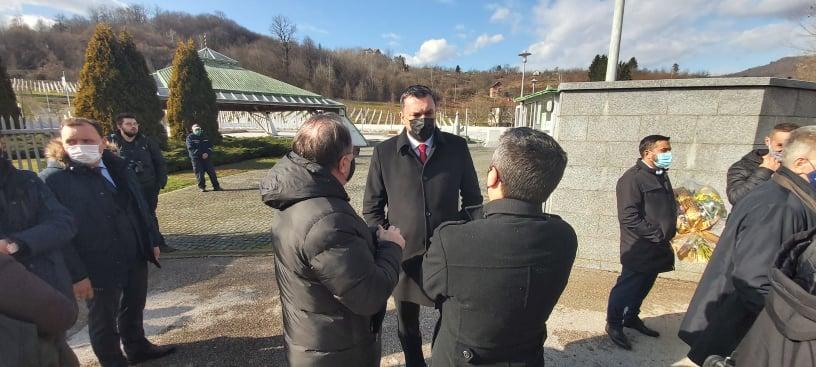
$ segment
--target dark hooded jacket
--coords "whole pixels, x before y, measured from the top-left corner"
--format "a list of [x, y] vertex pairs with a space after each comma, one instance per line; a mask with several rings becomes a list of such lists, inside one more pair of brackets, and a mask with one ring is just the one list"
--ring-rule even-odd
[[132, 142], [129, 142], [122, 137], [121, 133], [115, 133], [111, 135], [111, 141], [118, 146], [120, 155], [126, 160], [138, 179], [143, 188], [157, 191], [165, 186], [167, 182], [167, 171], [165, 161], [158, 143], [151, 138], [143, 134], [138, 134]]
[[814, 240], [816, 229], [794, 235], [788, 242], [778, 256], [770, 275], [770, 288], [765, 307], [734, 354], [738, 367], [770, 366], [781, 367], [810, 366], [816, 365], [816, 247]]
[[730, 204], [735, 205], [752, 190], [770, 179], [774, 171], [764, 167], [760, 167], [764, 156], [769, 153], [769, 149], [757, 149], [750, 152], [732, 165], [727, 172], [727, 182], [726, 191]]
[[[782, 248], [782, 244], [794, 234], [816, 226], [816, 213], [807, 207], [799, 197], [772, 179], [756, 188], [738, 203], [729, 217], [724, 231], [704, 272], [680, 328], [679, 337], [690, 346], [689, 358], [699, 365], [710, 355], [730, 355], [745, 335], [765, 305], [765, 298], [771, 287], [768, 275], [778, 251]], [[812, 198], [816, 198], [816, 194], [810, 184], [785, 167], [781, 167], [776, 174], [785, 176], [800, 190]]]
[[373, 232], [351, 207], [346, 191], [330, 171], [293, 153], [290, 153], [271, 169], [261, 183], [260, 190], [263, 202], [280, 211], [273, 217], [272, 238], [275, 253], [276, 277], [282, 303], [284, 327], [290, 366], [362, 367], [379, 365], [380, 355], [378, 335], [387, 300], [397, 283], [402, 251], [397, 244], [375, 240]]
[[154, 224], [153, 218], [136, 177], [128, 168], [126, 162], [111, 151], [105, 150], [102, 159], [117, 186], [116, 193], [106, 190], [96, 173], [86, 166], [71, 162], [60, 141], [54, 141], [47, 147], [48, 167], [39, 175], [52, 191], [59, 202], [73, 213], [78, 231], [70, 245], [64, 248], [63, 255], [74, 283], [89, 277], [93, 286], [99, 288], [119, 287], [124, 285], [129, 268], [134, 262], [149, 261], [159, 266], [152, 249], [159, 244], [159, 234]]
[[0, 158], [0, 237], [9, 239], [20, 247], [20, 251], [14, 254], [15, 258], [23, 264], [30, 271], [61, 292], [69, 298], [73, 300], [72, 282], [62, 254], [63, 248], [69, 245], [77, 230], [72, 213], [59, 203], [51, 191], [33, 172], [15, 169], [6, 159]]

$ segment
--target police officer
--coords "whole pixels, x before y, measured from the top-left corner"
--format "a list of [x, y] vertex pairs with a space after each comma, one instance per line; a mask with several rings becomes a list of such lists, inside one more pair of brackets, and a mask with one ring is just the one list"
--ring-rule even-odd
[[222, 191], [216, 173], [212, 160], [213, 147], [203, 130], [197, 123], [192, 126], [192, 133], [187, 136], [186, 140], [186, 144], [188, 151], [197, 180], [198, 187], [201, 192], [206, 192], [206, 185], [204, 175], [206, 171], [213, 186], [213, 191]]
[[[167, 171], [164, 158], [157, 142], [139, 132], [139, 123], [132, 113], [121, 113], [116, 116], [117, 132], [111, 135], [111, 142], [118, 146], [120, 154], [126, 161], [131, 170], [136, 174], [142, 189], [145, 198], [149, 206], [157, 228], [158, 224], [156, 213], [159, 192], [167, 184]], [[163, 235], [160, 240], [160, 247], [163, 252], [172, 252], [176, 250], [166, 245]]]

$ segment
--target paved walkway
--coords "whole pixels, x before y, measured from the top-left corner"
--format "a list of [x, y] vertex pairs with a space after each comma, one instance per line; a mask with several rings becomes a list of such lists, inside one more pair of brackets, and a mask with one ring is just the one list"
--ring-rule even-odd
[[[202, 193], [194, 186], [160, 195], [158, 213], [161, 229], [169, 245], [181, 250], [201, 252], [220, 251], [242, 251], [269, 248], [271, 239], [269, 232], [274, 211], [261, 202], [258, 186], [266, 171], [252, 171], [219, 179], [225, 191], [219, 192], [210, 191]], [[346, 187], [355, 209], [360, 213], [372, 148], [364, 148], [358, 158], [355, 175]], [[478, 174], [487, 171], [492, 150], [483, 148], [471, 148]]]

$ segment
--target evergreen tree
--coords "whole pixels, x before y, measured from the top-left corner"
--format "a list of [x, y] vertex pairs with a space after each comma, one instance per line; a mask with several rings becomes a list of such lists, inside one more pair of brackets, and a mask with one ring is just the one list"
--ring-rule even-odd
[[[7, 73], [6, 68], [1, 58], [0, 60], [0, 129], [3, 129], [7, 127], [16, 128], [20, 128], [20, 110], [17, 104], [16, 96], [12, 87], [11, 81]], [[8, 126], [9, 122], [12, 126]]]
[[193, 41], [179, 42], [172, 64], [173, 70], [169, 84], [170, 94], [167, 103], [167, 120], [170, 127], [172, 138], [179, 140], [183, 140], [193, 124], [198, 124], [204, 129], [210, 139], [216, 143], [221, 141], [221, 136], [218, 130], [216, 97], [212, 88], [212, 84], [207, 74], [203, 63], [198, 56]]
[[589, 77], [590, 81], [604, 81], [606, 71], [607, 59], [606, 55], [596, 55], [589, 68]]
[[120, 46], [110, 26], [104, 23], [99, 23], [87, 46], [85, 56], [85, 62], [80, 73], [79, 86], [74, 103], [74, 116], [94, 119], [101, 122], [106, 135], [113, 131], [112, 123], [116, 114], [120, 112], [120, 101], [123, 95], [120, 83], [122, 79], [116, 57], [121, 54]]
[[140, 131], [158, 141], [162, 146], [166, 146], [167, 134], [161, 122], [163, 115], [162, 106], [157, 93], [157, 87], [143, 56], [136, 46], [132, 36], [127, 32], [122, 32], [119, 37], [121, 56], [120, 61], [123, 80], [121, 84], [124, 95], [120, 107], [120, 112], [130, 112], [135, 115], [140, 125]]

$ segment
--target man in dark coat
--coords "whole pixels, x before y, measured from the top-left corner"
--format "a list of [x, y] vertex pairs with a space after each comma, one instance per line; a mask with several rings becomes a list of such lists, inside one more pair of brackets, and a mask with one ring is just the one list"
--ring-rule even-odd
[[814, 241], [816, 229], [796, 234], [787, 241], [777, 258], [770, 274], [770, 292], [767, 297], [765, 306], [751, 328], [734, 353], [738, 367], [755, 367], [774, 366], [783, 367], [812, 366], [816, 365], [816, 245]]
[[[111, 142], [118, 147], [120, 156], [126, 160], [130, 168], [136, 175], [154, 218], [155, 226], [159, 228], [156, 215], [159, 193], [165, 186], [168, 180], [165, 160], [158, 143], [151, 138], [139, 132], [139, 124], [134, 115], [129, 113], [121, 113], [116, 116], [116, 124], [118, 132], [111, 135]], [[161, 251], [166, 253], [176, 251], [171, 247], [167, 246], [163, 236], [161, 236], [160, 245]]]
[[639, 317], [641, 305], [653, 286], [659, 273], [674, 270], [674, 254], [670, 243], [676, 232], [677, 207], [668, 173], [672, 161], [670, 137], [651, 134], [640, 141], [639, 150], [641, 157], [634, 166], [625, 172], [618, 182], [616, 187], [618, 215], [621, 236], [620, 251], [622, 271], [610, 293], [607, 314], [607, 332], [613, 342], [624, 349], [631, 350], [631, 345], [623, 331], [623, 327], [632, 328], [647, 336], [658, 337], [660, 333], [647, 327]]
[[270, 170], [261, 183], [260, 190], [264, 203], [280, 211], [273, 218], [272, 233], [277, 282], [281, 298], [288, 361], [291, 366], [338, 367], [376, 367], [381, 362], [380, 331], [387, 300], [397, 283], [404, 239], [397, 228], [371, 230], [350, 205], [348, 195], [343, 186], [351, 179], [355, 165], [355, 156], [350, 134], [339, 115], [331, 113], [314, 116], [306, 121], [294, 139], [292, 151]]
[[213, 147], [203, 130], [199, 125], [195, 124], [192, 127], [192, 133], [187, 136], [186, 141], [186, 145], [197, 180], [197, 184], [201, 192], [206, 192], [205, 172], [209, 177], [214, 191], [221, 191], [222, 189], [218, 181], [214, 165], [212, 162]]
[[765, 144], [767, 148], [757, 149], [750, 152], [730, 167], [727, 173], [727, 180], [726, 193], [731, 204], [735, 205], [752, 190], [769, 179], [776, 170], [780, 167], [783, 148], [793, 130], [798, 129], [799, 125], [791, 123], [783, 123], [775, 126], [765, 138]]
[[566, 285], [577, 252], [577, 237], [571, 226], [558, 217], [542, 212], [542, 205], [560, 182], [567, 164], [567, 156], [555, 140], [543, 132], [527, 128], [516, 128], [506, 131], [499, 140], [487, 178], [489, 204], [485, 204], [483, 217], [470, 222], [461, 221], [442, 224], [436, 230], [422, 266], [425, 290], [441, 310], [440, 325], [434, 339], [432, 363], [434, 367], [472, 364], [482, 366], [544, 366], [543, 344], [547, 336], [546, 322]]
[[0, 253], [0, 278], [4, 284], [0, 288], [0, 367], [33, 366], [54, 367], [79, 366], [79, 361], [64, 341], [65, 332], [75, 323], [78, 314], [75, 302], [71, 296], [66, 296], [29, 271], [21, 264], [10, 256]]
[[399, 283], [394, 293], [398, 319], [398, 334], [405, 356], [407, 367], [425, 366], [419, 320], [420, 305], [431, 306], [435, 305], [422, 289], [421, 263], [434, 230], [442, 222], [466, 218], [464, 208], [482, 204], [482, 198], [474, 166], [465, 140], [457, 136], [440, 131], [435, 124], [435, 96], [429, 88], [417, 85], [409, 87], [400, 97], [402, 108], [400, 116], [405, 128], [401, 134], [386, 141], [375, 147], [368, 176], [363, 204], [363, 214], [369, 225], [398, 226], [407, 240]]
[[[51, 191], [33, 172], [17, 170], [6, 157], [4, 145], [0, 140], [0, 254], [10, 255], [52, 287], [66, 296], [68, 300], [73, 301], [72, 282], [62, 254], [63, 248], [70, 245], [70, 241], [77, 232], [71, 213], [57, 201]], [[56, 336], [56, 342], [63, 361], [62, 365], [68, 366], [78, 364], [75, 356], [67, 344], [64, 334]]]
[[[62, 122], [61, 137], [48, 145], [46, 154], [49, 158], [49, 164], [40, 176], [55, 195], [58, 201], [72, 212], [77, 223], [78, 233], [63, 252], [74, 286], [74, 293], [78, 299], [87, 301], [89, 311], [88, 325], [92, 347], [102, 366], [121, 366], [161, 357], [173, 352], [174, 348], [155, 346], [144, 337], [143, 316], [147, 292], [148, 260], [157, 265], [160, 252], [158, 247], [159, 235], [137, 180], [123, 159], [107, 151], [100, 124], [92, 119], [70, 118]], [[124, 344], [126, 359], [119, 344]]]
[[813, 187], [816, 181], [816, 127], [804, 127], [794, 131], [785, 147], [782, 165], [772, 179], [753, 190], [739, 202], [729, 217], [724, 230], [696, 290], [680, 328], [679, 337], [691, 347], [688, 355], [691, 360], [700, 365], [709, 355], [729, 355], [740, 342], [764, 306], [766, 296], [770, 288], [768, 275], [776, 255], [784, 241], [794, 234], [816, 226], [816, 192]]

